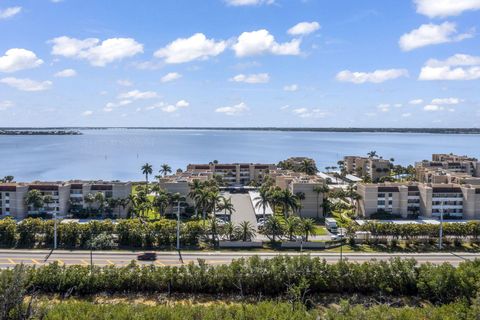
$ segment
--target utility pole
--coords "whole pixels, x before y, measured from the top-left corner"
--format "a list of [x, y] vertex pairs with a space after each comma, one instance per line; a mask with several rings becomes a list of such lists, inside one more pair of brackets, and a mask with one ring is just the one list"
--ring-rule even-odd
[[343, 230], [341, 226], [340, 229], [340, 239], [341, 243], [340, 248], [340, 262], [344, 261], [343, 260]]

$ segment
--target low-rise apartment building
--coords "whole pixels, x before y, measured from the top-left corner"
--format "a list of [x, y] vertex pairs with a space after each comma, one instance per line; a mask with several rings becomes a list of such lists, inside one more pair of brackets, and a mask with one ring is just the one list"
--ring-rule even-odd
[[190, 173], [209, 172], [213, 174], [221, 176], [227, 186], [244, 186], [253, 181], [259, 181], [272, 170], [276, 170], [276, 165], [272, 164], [235, 163], [229, 164], [211, 163], [209, 164], [189, 164], [186, 171]]
[[469, 219], [480, 219], [480, 186], [475, 185], [416, 183], [393, 183], [371, 184], [360, 183], [357, 187], [357, 191], [361, 198], [358, 202], [357, 208], [360, 216], [367, 218], [376, 213], [383, 212], [389, 213], [407, 218], [412, 215], [419, 215], [425, 217], [430, 217], [439, 218], [442, 211], [445, 218], [446, 217]]
[[[26, 217], [30, 214], [46, 213], [55, 214], [58, 216], [65, 216], [69, 214], [71, 208], [76, 207], [81, 208], [85, 208], [89, 205], [85, 202], [85, 197], [89, 194], [103, 193], [105, 199], [112, 198], [116, 199], [127, 198], [131, 193], [132, 187], [130, 182], [78, 181], [71, 181], [67, 182], [43, 182], [21, 183], [0, 183], [0, 217], [11, 216], [15, 218], [22, 219]], [[25, 202], [28, 192], [32, 190], [38, 190], [42, 196], [49, 196], [52, 203], [44, 203], [44, 206], [34, 211]], [[114, 210], [122, 217], [127, 215], [128, 207], [121, 207]]]
[[301, 202], [302, 207], [300, 212], [303, 217], [308, 217], [315, 218], [323, 216], [323, 193], [318, 193], [315, 191], [316, 187], [321, 187], [326, 185], [326, 181], [317, 175], [305, 175], [305, 174], [288, 170], [278, 170], [273, 172], [272, 172], [270, 176], [275, 179], [275, 185], [283, 189], [289, 189], [294, 194], [303, 193], [304, 198]]
[[[460, 156], [452, 154], [432, 154], [432, 160], [424, 160], [415, 164], [416, 174], [417, 181], [428, 183], [435, 183], [435, 181], [445, 181], [446, 178], [441, 177], [449, 175], [454, 177], [452, 181], [460, 183], [462, 179], [464, 180], [469, 177], [480, 177], [480, 162], [476, 158], [465, 156]], [[467, 180], [465, 183], [469, 183]], [[476, 180], [474, 179], [469, 182]]]
[[376, 182], [383, 177], [389, 176], [391, 169], [392, 165], [390, 161], [385, 159], [379, 158], [368, 157], [350, 156], [345, 156], [343, 161], [345, 170], [347, 173], [355, 175], [359, 177], [368, 177], [371, 181]]

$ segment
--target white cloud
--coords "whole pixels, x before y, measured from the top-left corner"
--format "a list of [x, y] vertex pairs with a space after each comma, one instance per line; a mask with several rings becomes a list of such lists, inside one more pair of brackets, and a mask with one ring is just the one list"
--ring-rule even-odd
[[255, 31], [249, 32], [244, 32], [238, 37], [236, 42], [232, 47], [235, 52], [236, 56], [241, 57], [264, 54], [269, 53], [277, 55], [300, 55], [300, 47], [301, 40], [297, 39], [294, 39], [289, 42], [281, 43], [276, 42], [275, 38], [265, 29]]
[[137, 42], [132, 38], [112, 38], [101, 41], [96, 38], [89, 38], [82, 40], [63, 36], [52, 39], [48, 42], [53, 43], [52, 54], [71, 58], [84, 59], [90, 62], [91, 65], [103, 67], [107, 64], [127, 58], [143, 52], [143, 45]]
[[15, 7], [11, 7], [4, 9], [0, 9], [0, 20], [5, 19], [11, 18], [21, 12], [22, 8], [22, 7], [17, 6]]
[[230, 79], [230, 81], [238, 82], [242, 82], [252, 84], [265, 83], [269, 82], [270, 78], [268, 74], [266, 73], [260, 73], [258, 74], [251, 74], [247, 75], [243, 74], [239, 74]]
[[226, 49], [227, 45], [226, 41], [216, 41], [213, 39], [208, 39], [203, 33], [197, 33], [188, 38], [179, 38], [169, 44], [165, 47], [158, 50], [153, 55], [158, 58], [163, 58], [166, 63], [173, 64], [184, 63], [196, 60], [204, 60], [218, 55]]
[[133, 86], [133, 82], [127, 79], [119, 79], [118, 81], [117, 79], [117, 84], [121, 86], [128, 87]]
[[24, 49], [17, 48], [13, 48], [6, 51], [4, 55], [0, 57], [0, 72], [10, 73], [21, 70], [34, 68], [39, 66], [43, 64], [43, 60], [39, 59], [34, 52]]
[[12, 101], [8, 100], [3, 100], [5, 101], [0, 101], [0, 111], [4, 111], [14, 106], [15, 105]]
[[215, 112], [219, 113], [223, 113], [230, 116], [239, 115], [249, 110], [248, 106], [244, 103], [242, 102], [238, 104], [233, 106], [231, 106], [221, 107], [216, 109]]
[[180, 100], [174, 105], [168, 105], [164, 107], [161, 108], [163, 112], [171, 113], [175, 112], [182, 108], [185, 108], [189, 106], [189, 102], [188, 102], [185, 100]]
[[133, 90], [128, 92], [122, 93], [118, 95], [118, 99], [130, 99], [137, 100], [150, 99], [158, 97], [158, 93], [151, 91], [145, 91]]
[[390, 104], [381, 104], [377, 106], [377, 110], [378, 109], [382, 112], [388, 112], [390, 109]]
[[400, 116], [405, 117], [409, 117], [413, 114], [409, 113], [404, 113]]
[[264, 5], [269, 5], [274, 3], [274, 0], [225, 0], [226, 4], [232, 6], [253, 6]]
[[464, 100], [457, 98], [436, 98], [431, 101], [431, 104], [438, 105], [456, 105], [462, 102]]
[[296, 84], [290, 84], [292, 85], [287, 85], [283, 87], [283, 90], [286, 91], [293, 92], [298, 90], [299, 88], [300, 87]]
[[456, 28], [456, 23], [445, 22], [439, 25], [433, 24], [423, 24], [417, 29], [412, 30], [412, 31], [401, 36], [399, 43], [400, 48], [404, 51], [410, 51], [421, 47], [444, 43], [461, 41], [465, 39], [473, 37], [473, 32], [458, 34]]
[[65, 69], [61, 71], [54, 74], [56, 75], [53, 76], [58, 77], [66, 78], [69, 77], [73, 77], [77, 75], [77, 72], [73, 69]]
[[376, 83], [380, 83], [389, 80], [395, 79], [401, 77], [408, 77], [408, 71], [404, 69], [388, 69], [386, 70], [376, 70], [373, 72], [353, 72], [346, 70], [339, 72], [336, 76], [336, 80], [343, 82], [351, 82], [357, 84], [362, 84], [367, 82]]
[[11, 77], [7, 77], [7, 78], [0, 79], [0, 82], [22, 91], [41, 91], [45, 90], [50, 89], [53, 83], [50, 81], [44, 81], [40, 82], [32, 80], [27, 78], [23, 78], [23, 79]]
[[301, 35], [306, 35], [316, 31], [320, 29], [321, 27], [319, 23], [314, 21], [315, 22], [302, 22], [297, 24], [291, 28], [287, 31], [288, 34], [296, 36]]
[[443, 107], [437, 105], [429, 104], [431, 105], [427, 105], [422, 108], [426, 111], [436, 111], [443, 110]]
[[280, 110], [285, 110], [290, 108], [290, 105], [285, 105], [281, 107], [280, 106]]
[[456, 54], [443, 61], [432, 59], [428, 60], [426, 64], [422, 67], [418, 80], [471, 80], [480, 79], [480, 57], [463, 54]]
[[303, 107], [301, 108], [297, 108], [292, 110], [292, 113], [299, 117], [304, 118], [323, 118], [328, 114], [324, 112], [317, 108], [311, 109]]
[[476, 10], [480, 10], [480, 0], [414, 0], [417, 7], [417, 13], [425, 15], [431, 18], [439, 17], [456, 16], [460, 15], [465, 11]]
[[92, 115], [93, 115], [93, 111], [89, 110], [87, 110], [83, 112], [82, 115], [86, 117], [88, 117]]
[[412, 99], [414, 100], [410, 100], [409, 103], [409, 104], [414, 105], [418, 105], [423, 103], [423, 99]]
[[179, 73], [175, 72], [171, 72], [169, 73], [168, 73], [161, 78], [161, 82], [164, 83], [173, 81], [178, 79], [182, 77], [183, 76]]

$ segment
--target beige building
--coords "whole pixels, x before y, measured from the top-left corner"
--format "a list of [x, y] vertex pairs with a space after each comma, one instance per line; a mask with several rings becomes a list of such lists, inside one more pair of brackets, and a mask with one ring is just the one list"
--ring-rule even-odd
[[305, 197], [301, 202], [302, 207], [301, 211], [302, 217], [306, 217], [317, 218], [317, 212], [319, 217], [323, 217], [323, 211], [322, 207], [323, 201], [323, 193], [317, 194], [314, 190], [315, 187], [324, 186], [326, 183], [324, 179], [316, 175], [305, 175], [305, 174], [288, 170], [276, 170], [270, 174], [275, 180], [275, 185], [283, 189], [289, 189], [294, 194], [303, 193]]
[[405, 218], [412, 214], [418, 214], [424, 217], [433, 217], [438, 218], [441, 212], [447, 217], [469, 219], [480, 219], [480, 186], [472, 185], [448, 184], [414, 183], [398, 183], [368, 184], [360, 183], [357, 187], [357, 191], [362, 198], [358, 204], [358, 212], [360, 216], [367, 218], [373, 214], [379, 212], [385, 212], [401, 216]]
[[476, 178], [480, 178], [480, 162], [475, 158], [450, 154], [432, 154], [432, 161], [426, 160], [415, 163], [416, 175], [417, 181], [428, 183], [450, 183], [473, 184], [480, 184], [480, 179], [474, 179]]
[[222, 164], [210, 163], [212, 164], [189, 164], [186, 171], [190, 173], [196, 173], [201, 172], [205, 173], [210, 172], [213, 174], [221, 176], [226, 185], [231, 186], [243, 186], [247, 185], [252, 181], [259, 181], [272, 170], [276, 169], [275, 164], [262, 164], [244, 163]]
[[390, 161], [385, 159], [379, 158], [366, 157], [352, 156], [345, 156], [343, 161], [346, 172], [357, 176], [362, 177], [366, 176], [372, 180], [370, 181], [377, 182], [380, 178], [385, 177], [390, 175], [391, 167], [392, 165]]
[[[86, 208], [86, 204], [84, 200], [85, 196], [89, 194], [103, 193], [106, 199], [111, 198], [127, 198], [131, 193], [132, 187], [130, 182], [110, 182], [98, 181], [94, 182], [80, 181], [70, 181], [68, 182], [43, 182], [21, 183], [0, 183], [0, 217], [11, 216], [20, 219], [24, 219], [29, 214], [39, 213], [43, 212], [52, 214], [56, 213], [59, 216], [65, 216], [69, 213], [70, 209], [77, 206], [81, 208]], [[46, 204], [36, 212], [31, 212], [25, 202], [26, 194], [32, 190], [39, 190], [43, 196], [51, 196], [52, 203]], [[129, 208], [116, 208], [115, 213], [119, 213], [121, 217], [125, 216]]]

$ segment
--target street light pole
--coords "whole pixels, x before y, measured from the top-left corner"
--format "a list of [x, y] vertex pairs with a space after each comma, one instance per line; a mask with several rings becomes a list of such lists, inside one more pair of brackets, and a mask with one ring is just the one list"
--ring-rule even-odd
[[343, 231], [341, 226], [340, 229], [340, 235], [341, 235], [340, 239], [341, 243], [340, 248], [340, 262], [342, 262], [343, 258]]
[[57, 247], [57, 214], [55, 210], [54, 212], [54, 248], [56, 251]]
[[440, 206], [440, 220], [439, 237], [439, 249], [442, 250], [443, 240], [442, 241], [443, 235], [443, 201], [441, 201]]
[[177, 206], [177, 251], [181, 250], [180, 249], [180, 199], [178, 199]]

